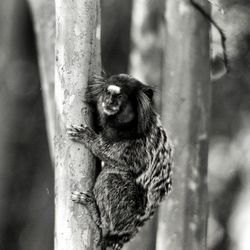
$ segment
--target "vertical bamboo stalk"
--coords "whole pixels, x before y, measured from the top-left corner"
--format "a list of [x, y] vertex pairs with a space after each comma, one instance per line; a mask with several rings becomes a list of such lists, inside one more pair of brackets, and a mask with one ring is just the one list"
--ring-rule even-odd
[[[209, 22], [201, 13], [191, 5], [189, 0], [168, 0], [166, 10], [166, 32], [167, 40], [166, 44], [165, 69], [165, 81], [163, 86], [162, 99], [167, 102], [162, 109], [164, 123], [170, 133], [175, 145], [175, 161], [173, 191], [163, 204], [160, 210], [157, 243], [157, 250], [171, 249], [176, 250], [206, 250], [207, 207], [208, 203], [207, 194], [207, 165], [208, 143], [209, 106], [210, 94], [209, 63]], [[205, 11], [209, 11], [207, 1], [203, 0], [198, 2]]]
[[55, 161], [56, 165], [55, 172], [55, 192], [56, 196], [55, 205], [55, 250], [88, 250], [96, 249], [95, 245], [97, 237], [90, 219], [85, 208], [78, 204], [74, 204], [71, 200], [71, 192], [75, 190], [81, 191], [85, 191], [93, 187], [95, 173], [95, 163], [92, 154], [81, 145], [71, 141], [67, 138], [66, 131], [66, 127], [72, 124], [90, 123], [91, 119], [88, 107], [84, 103], [84, 92], [87, 85], [88, 78], [91, 73], [100, 73], [100, 54], [95, 50], [100, 48], [99, 44], [100, 40], [100, 24], [98, 24], [98, 17], [99, 5], [96, 0], [91, 1], [87, 0], [56, 0], [56, 39], [55, 52], [56, 58], [55, 81], [55, 94], [57, 118], [57, 127], [55, 145]]

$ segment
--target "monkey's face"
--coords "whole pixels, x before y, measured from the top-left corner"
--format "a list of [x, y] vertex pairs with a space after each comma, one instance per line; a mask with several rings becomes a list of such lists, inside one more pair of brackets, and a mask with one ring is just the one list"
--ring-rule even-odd
[[122, 95], [120, 87], [115, 85], [108, 85], [103, 94], [101, 98], [101, 106], [104, 114], [109, 115], [114, 115], [120, 111], [121, 105], [124, 100], [124, 95]]
[[113, 122], [115, 121], [116, 124], [126, 124], [130, 122], [134, 119], [135, 115], [135, 111], [132, 107], [132, 104], [128, 95], [125, 91], [125, 89], [118, 85], [112, 83], [106, 85], [105, 88], [100, 97], [98, 106], [99, 112], [100, 114], [104, 114], [107, 117], [114, 118]]
[[120, 111], [122, 104], [125, 100], [126, 99], [124, 94], [121, 93], [121, 87], [114, 85], [108, 85], [105, 89], [103, 94], [101, 97], [101, 105], [103, 113], [109, 116], [117, 114]]

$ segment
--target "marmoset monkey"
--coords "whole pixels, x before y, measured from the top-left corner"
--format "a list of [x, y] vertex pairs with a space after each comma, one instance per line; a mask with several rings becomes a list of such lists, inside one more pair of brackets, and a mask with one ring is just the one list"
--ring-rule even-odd
[[101, 242], [102, 248], [111, 247], [115, 250], [119, 249], [137, 233], [139, 228], [152, 216], [161, 201], [170, 190], [172, 185], [171, 170], [173, 155], [172, 145], [160, 121], [159, 115], [154, 111], [152, 103], [153, 95], [152, 88], [143, 84], [139, 81], [126, 74], [120, 74], [109, 77], [103, 76], [95, 76], [90, 79], [85, 95], [86, 103], [94, 107], [98, 114], [100, 129], [98, 134], [88, 126], [80, 126], [72, 125], [68, 130], [69, 137], [76, 142], [82, 143], [97, 157], [103, 162], [102, 169], [95, 183], [93, 190], [86, 193], [75, 191], [71, 194], [73, 200], [86, 206], [92, 218], [100, 230], [102, 235]]

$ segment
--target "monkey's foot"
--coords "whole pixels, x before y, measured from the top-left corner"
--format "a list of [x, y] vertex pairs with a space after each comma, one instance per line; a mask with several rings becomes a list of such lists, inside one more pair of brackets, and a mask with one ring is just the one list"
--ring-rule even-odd
[[117, 235], [116, 242], [112, 244], [112, 249], [115, 250], [120, 250], [123, 246], [126, 243], [133, 237], [133, 233], [129, 232], [131, 233], [127, 234], [126, 233], [123, 235]]
[[[91, 191], [83, 192], [73, 191], [71, 195], [71, 198], [73, 202], [79, 203], [85, 206], [88, 210], [93, 220], [96, 224], [98, 228], [99, 231], [100, 229], [100, 236], [101, 234], [101, 221], [98, 208], [93, 194]], [[101, 236], [100, 237], [101, 239]]]
[[122, 244], [116, 243], [113, 245], [113, 250], [120, 250], [122, 248]]
[[94, 202], [93, 194], [90, 191], [84, 192], [73, 191], [71, 195], [72, 202], [73, 201], [77, 203], [79, 203], [83, 205], [87, 205], [89, 203]]
[[89, 127], [86, 125], [81, 124], [80, 126], [76, 125], [71, 125], [71, 127], [67, 128], [67, 133], [70, 139], [76, 141], [82, 141], [87, 135], [87, 138], [92, 137], [94, 135], [94, 131]]

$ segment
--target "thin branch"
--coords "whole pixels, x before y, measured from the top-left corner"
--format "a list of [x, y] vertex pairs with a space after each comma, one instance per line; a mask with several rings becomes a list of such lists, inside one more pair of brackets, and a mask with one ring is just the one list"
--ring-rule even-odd
[[212, 0], [207, 0], [211, 5], [215, 6], [220, 13], [224, 15], [225, 14], [225, 10], [224, 9], [221, 5], [217, 3]]
[[[221, 43], [223, 54], [223, 58], [225, 66], [226, 72], [229, 72], [229, 66], [227, 53], [226, 42], [226, 37], [222, 29], [212, 17], [197, 3], [193, 0], [190, 0], [191, 5], [201, 13], [215, 28], [219, 33], [221, 38]], [[209, 0], [207, 1], [211, 2]]]

